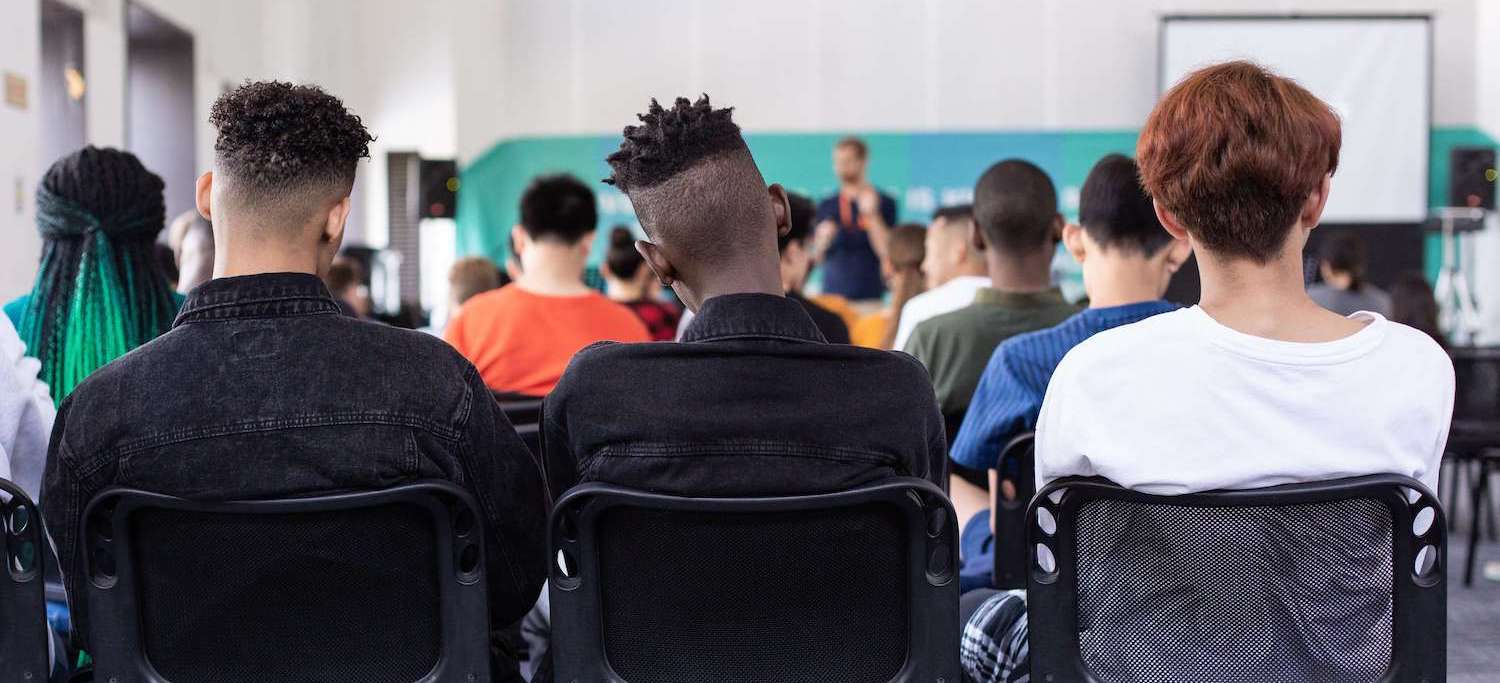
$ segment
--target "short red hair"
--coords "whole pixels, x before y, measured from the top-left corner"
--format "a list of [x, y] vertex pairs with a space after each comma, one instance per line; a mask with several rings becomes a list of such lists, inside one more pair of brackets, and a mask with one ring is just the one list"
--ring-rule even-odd
[[1295, 82], [1247, 61], [1232, 61], [1194, 71], [1167, 92], [1150, 114], [1138, 140], [1137, 155], [1142, 183], [1154, 200], [1177, 217], [1204, 249], [1220, 256], [1268, 262], [1280, 251], [1307, 198], [1337, 166], [1341, 139], [1340, 121], [1333, 109]]

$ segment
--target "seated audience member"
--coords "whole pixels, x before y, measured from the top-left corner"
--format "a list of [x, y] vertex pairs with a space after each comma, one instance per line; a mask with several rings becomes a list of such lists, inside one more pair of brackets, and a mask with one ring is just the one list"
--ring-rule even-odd
[[51, 388], [53, 400], [58, 404], [90, 373], [169, 329], [182, 301], [158, 265], [154, 253], [155, 240], [164, 223], [163, 181], [130, 153], [114, 149], [86, 147], [56, 161], [43, 177], [37, 191], [37, 225], [44, 242], [41, 264], [31, 292], [5, 305], [4, 310], [29, 350], [41, 363], [39, 379]]
[[558, 495], [581, 481], [600, 481], [678, 495], [715, 496], [795, 495], [838, 491], [891, 476], [915, 476], [942, 484], [946, 442], [924, 368], [905, 355], [828, 343], [802, 305], [787, 297], [778, 262], [778, 240], [794, 229], [796, 210], [779, 184], [767, 186], [727, 109], [713, 109], [706, 95], [694, 103], [679, 97], [669, 110], [653, 101], [641, 124], [625, 128], [622, 147], [608, 158], [612, 182], [629, 197], [649, 240], [637, 243], [651, 269], [696, 315], [679, 344], [597, 344], [579, 353], [546, 404], [543, 426], [549, 488]]
[[[88, 648], [90, 618], [79, 516], [95, 494], [114, 485], [209, 500], [278, 498], [381, 488], [422, 479], [450, 480], [474, 493], [485, 521], [490, 623], [496, 631], [516, 622], [534, 601], [546, 574], [545, 539], [547, 500], [539, 465], [510, 426], [473, 367], [439, 339], [343, 316], [318, 275], [327, 273], [341, 242], [357, 166], [372, 138], [340, 101], [314, 86], [256, 81], [220, 96], [209, 117], [218, 130], [213, 167], [197, 181], [197, 207], [212, 220], [218, 253], [214, 279], [193, 290], [172, 331], [97, 372], [76, 389], [60, 409], [43, 487], [44, 515], [60, 554], [77, 646]], [[520, 681], [513, 655], [495, 651], [496, 680]]]
[[[38, 501], [56, 410], [47, 385], [38, 380], [40, 365], [37, 359], [26, 356], [24, 343], [8, 318], [0, 316], [0, 360], [5, 364], [0, 369], [0, 478], [8, 481], [23, 490], [33, 502]], [[53, 680], [61, 681], [68, 671], [65, 648], [61, 646], [61, 640], [54, 634], [49, 636], [49, 650], [52, 662]], [[9, 501], [9, 496], [0, 492], [0, 502]]]
[[566, 174], [536, 178], [525, 191], [520, 201], [520, 222], [511, 232], [521, 271], [515, 283], [474, 297], [451, 319], [444, 337], [478, 367], [487, 384], [497, 392], [541, 398], [550, 393], [575, 353], [596, 341], [644, 342], [652, 339], [644, 324], [628, 309], [584, 285], [584, 277], [597, 219], [594, 193], [580, 181]]
[[907, 224], [893, 228], [890, 233], [883, 267], [891, 300], [886, 308], [862, 317], [851, 330], [851, 341], [856, 345], [887, 350], [894, 349], [893, 342], [904, 305], [927, 288], [921, 268], [925, 253], [923, 248], [928, 231], [919, 224]]
[[368, 288], [363, 281], [363, 270], [359, 262], [351, 258], [341, 256], [335, 258], [323, 278], [324, 283], [342, 312], [347, 316], [362, 319], [372, 319], [373, 305]]
[[456, 260], [448, 272], [450, 310], [455, 312], [470, 299], [480, 294], [497, 289], [508, 283], [509, 279], [490, 259], [482, 256], [472, 256]]
[[926, 232], [922, 268], [928, 290], [915, 296], [903, 306], [892, 348], [899, 350], [905, 348], [912, 332], [918, 324], [936, 316], [972, 305], [976, 292], [991, 285], [982, 249], [973, 239], [973, 206], [966, 204], [941, 208], [936, 212]]
[[170, 225], [168, 238], [178, 272], [177, 291], [184, 294], [212, 278], [215, 256], [212, 227], [196, 210], [190, 210], [178, 216]]
[[1320, 251], [1319, 271], [1322, 281], [1308, 287], [1308, 295], [1319, 305], [1342, 316], [1348, 316], [1361, 311], [1390, 315], [1392, 302], [1388, 294], [1364, 279], [1366, 264], [1366, 249], [1364, 241], [1355, 233], [1343, 233], [1324, 242]]
[[779, 237], [780, 269], [783, 288], [786, 296], [802, 305], [827, 341], [836, 344], [850, 344], [849, 327], [842, 315], [806, 298], [802, 292], [812, 266], [812, 259], [806, 243], [810, 236], [814, 208], [810, 200], [800, 195], [788, 194], [791, 224], [788, 232]]
[[47, 385], [39, 380], [40, 362], [25, 355], [26, 349], [13, 325], [5, 318], [0, 318], [0, 347], [5, 365], [0, 370], [0, 479], [6, 479], [20, 487], [34, 501], [38, 500], [56, 410]]
[[[1012, 337], [998, 347], [988, 363], [949, 455], [954, 462], [971, 469], [991, 471], [991, 491], [997, 487], [1009, 499], [1015, 499], [1017, 471], [995, 473], [999, 453], [1011, 439], [1034, 428], [1052, 373], [1069, 349], [1097, 333], [1178, 308], [1161, 298], [1172, 276], [1191, 253], [1187, 241], [1173, 239], [1156, 217], [1150, 198], [1141, 187], [1136, 162], [1116, 153], [1099, 160], [1080, 189], [1079, 224], [1066, 225], [1062, 243], [1080, 264], [1090, 307], [1052, 328]], [[959, 492], [960, 482], [954, 482], [954, 503], [964, 524], [962, 585], [965, 590], [993, 586], [993, 531], [986, 510], [990, 499], [980, 490]]]
[[[917, 326], [904, 348], [928, 368], [950, 436], [958, 428], [985, 367], [998, 344], [1015, 335], [1054, 326], [1078, 311], [1051, 284], [1051, 263], [1063, 224], [1053, 184], [1044, 171], [1027, 161], [1015, 159], [998, 162], [984, 173], [975, 187], [974, 224], [970, 237], [976, 250], [982, 250], [991, 284], [977, 291], [971, 305], [931, 318]], [[975, 477], [975, 473], [958, 471], [963, 478]]]
[[884, 257], [890, 226], [895, 224], [897, 209], [895, 199], [876, 189], [868, 179], [868, 146], [859, 137], [846, 137], [837, 142], [833, 151], [833, 167], [840, 186], [837, 193], [822, 200], [816, 207], [816, 234], [812, 235], [811, 258], [822, 265], [823, 294], [836, 296], [845, 301], [879, 300], [884, 294], [880, 263]]
[[1440, 312], [1432, 287], [1420, 272], [1409, 272], [1398, 278], [1392, 286], [1390, 293], [1391, 305], [1390, 320], [1413, 328], [1426, 334], [1441, 346], [1447, 347], [1448, 343], [1439, 325]]
[[609, 298], [631, 309], [647, 327], [654, 341], [670, 341], [674, 339], [682, 311], [679, 306], [660, 300], [660, 283], [644, 264], [644, 260], [635, 247], [635, 235], [629, 228], [618, 226], [611, 230], [609, 248], [601, 271], [606, 283], [606, 293]]
[[[1254, 64], [1235, 61], [1199, 69], [1168, 91], [1148, 118], [1137, 145], [1141, 177], [1164, 227], [1176, 238], [1189, 240], [1198, 258], [1203, 287], [1200, 304], [1095, 334], [1068, 353], [1055, 371], [1038, 419], [1036, 461], [1038, 485], [1068, 475], [1100, 475], [1124, 486], [1154, 494], [1177, 494], [1217, 489], [1245, 489], [1379, 473], [1395, 473], [1418, 478], [1434, 490], [1453, 406], [1455, 374], [1447, 355], [1427, 335], [1368, 311], [1344, 318], [1310, 299], [1303, 285], [1303, 249], [1324, 208], [1339, 155], [1341, 131], [1336, 112], [1300, 86]], [[963, 663], [977, 681], [1018, 680], [1027, 673], [1022, 595], [1006, 592], [980, 605], [965, 627]]]
[[456, 260], [448, 270], [449, 297], [445, 307], [434, 311], [429, 325], [420, 329], [424, 332], [438, 336], [442, 336], [449, 322], [466, 301], [479, 294], [496, 289], [510, 282], [509, 277], [489, 258], [481, 256], [471, 256]]

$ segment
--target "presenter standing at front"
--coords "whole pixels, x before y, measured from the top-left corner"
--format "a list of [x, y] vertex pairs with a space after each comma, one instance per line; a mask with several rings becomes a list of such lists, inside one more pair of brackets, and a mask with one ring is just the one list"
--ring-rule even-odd
[[834, 171], [840, 183], [837, 193], [823, 200], [818, 207], [813, 257], [822, 265], [822, 292], [855, 301], [881, 299], [885, 290], [882, 269], [889, 229], [896, 221], [896, 204], [893, 198], [875, 189], [867, 179], [868, 148], [860, 138], [848, 137], [837, 142], [833, 151]]

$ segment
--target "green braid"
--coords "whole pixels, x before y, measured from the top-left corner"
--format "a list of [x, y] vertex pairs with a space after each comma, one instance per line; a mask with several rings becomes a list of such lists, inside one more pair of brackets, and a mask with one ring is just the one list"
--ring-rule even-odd
[[37, 224], [46, 241], [42, 260], [21, 325], [20, 335], [41, 363], [40, 378], [48, 384], [57, 405], [94, 371], [171, 328], [176, 306], [169, 284], [156, 265], [151, 248], [163, 222], [161, 182], [128, 153], [89, 147], [63, 158], [50, 169], [37, 193]]

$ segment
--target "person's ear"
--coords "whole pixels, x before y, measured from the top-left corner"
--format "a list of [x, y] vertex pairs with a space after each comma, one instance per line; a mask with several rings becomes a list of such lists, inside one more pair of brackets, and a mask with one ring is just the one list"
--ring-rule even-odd
[[1153, 201], [1153, 205], [1157, 218], [1161, 224], [1174, 239], [1186, 241], [1188, 238], [1188, 232], [1174, 214], [1163, 206], [1159, 202]]
[[786, 236], [791, 231], [791, 215], [788, 195], [783, 187], [778, 183], [772, 183], [767, 189], [772, 206], [778, 238]]
[[587, 258], [591, 251], [594, 243], [595, 231], [591, 230], [580, 238], [574, 246], [576, 250], [581, 251], [581, 256]]
[[664, 287], [671, 287], [677, 281], [678, 275], [676, 269], [659, 246], [647, 240], [638, 240], [634, 243], [636, 249], [650, 270]]
[[1062, 241], [1066, 250], [1080, 265], [1086, 259], [1088, 250], [1084, 238], [1084, 229], [1079, 224], [1067, 223], [1062, 227]]
[[346, 196], [329, 209], [321, 237], [323, 242], [337, 247], [342, 241], [348, 216], [352, 209], [352, 197]]
[[1305, 230], [1310, 230], [1318, 226], [1325, 208], [1331, 188], [1331, 173], [1323, 177], [1319, 187], [1312, 192], [1305, 201], [1299, 216], [1299, 223]]
[[1191, 256], [1192, 252], [1192, 247], [1190, 241], [1183, 239], [1174, 239], [1164, 250], [1166, 253], [1166, 265], [1169, 273], [1175, 274]]
[[518, 223], [512, 226], [510, 234], [513, 254], [517, 261], [519, 262], [522, 255], [530, 247], [530, 237], [523, 226]]
[[213, 171], [209, 170], [199, 176], [196, 182], [196, 208], [203, 218], [212, 222], [212, 204], [211, 200], [213, 185]]
[[987, 248], [983, 232], [977, 221], [971, 221], [968, 228], [969, 232], [969, 243], [976, 252], [984, 252]]

